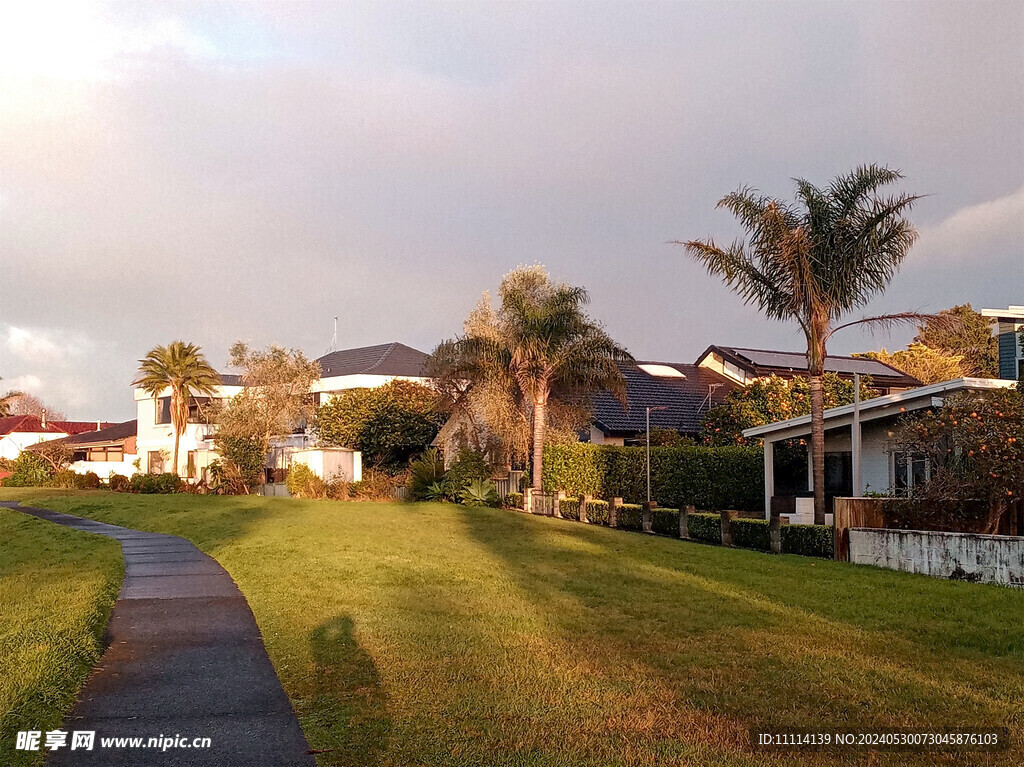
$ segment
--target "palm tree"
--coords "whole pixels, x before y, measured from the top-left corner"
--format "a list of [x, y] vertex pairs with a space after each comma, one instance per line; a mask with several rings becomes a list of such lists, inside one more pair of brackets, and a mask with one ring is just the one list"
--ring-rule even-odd
[[891, 325], [902, 322], [918, 322], [930, 316], [917, 313], [883, 315], [835, 325], [845, 315], [885, 290], [918, 235], [904, 215], [920, 197], [903, 194], [890, 197], [879, 197], [879, 188], [903, 178], [899, 171], [868, 164], [836, 178], [823, 190], [803, 179], [795, 179], [797, 198], [796, 205], [761, 195], [755, 189], [743, 188], [722, 198], [716, 206], [732, 212], [750, 236], [748, 242], [737, 241], [727, 248], [718, 247], [711, 239], [678, 242], [713, 275], [719, 276], [748, 303], [756, 304], [770, 319], [797, 321], [806, 336], [808, 371], [810, 377], [815, 524], [825, 524], [823, 384], [827, 340], [838, 330], [857, 324]]
[[519, 267], [504, 277], [499, 292], [502, 304], [497, 312], [491, 309], [488, 296], [467, 321], [465, 336], [441, 343], [432, 356], [432, 368], [443, 381], [462, 382], [468, 390], [487, 389], [492, 397], [491, 409], [531, 423], [532, 432], [532, 486], [536, 491], [542, 488], [543, 451], [553, 393], [560, 404], [582, 402], [588, 394], [598, 390], [611, 390], [624, 401], [625, 383], [618, 364], [634, 361], [627, 351], [612, 340], [600, 325], [589, 319], [583, 308], [590, 301], [585, 289], [552, 282], [542, 266]]
[[187, 423], [190, 397], [194, 395], [214, 395], [221, 383], [220, 376], [212, 367], [198, 346], [180, 341], [174, 341], [168, 345], [155, 347], [140, 361], [138, 378], [132, 382], [155, 398], [166, 389], [170, 387], [170, 415], [175, 436], [173, 464], [175, 473], [179, 473], [179, 442]]

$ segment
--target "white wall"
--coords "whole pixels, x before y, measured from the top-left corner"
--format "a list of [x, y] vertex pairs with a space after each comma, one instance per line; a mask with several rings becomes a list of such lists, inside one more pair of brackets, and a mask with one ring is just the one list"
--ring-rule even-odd
[[422, 377], [395, 376], [362, 374], [360, 375], [338, 376], [327, 377], [320, 379], [311, 386], [310, 391], [321, 394], [320, 403], [325, 405], [332, 397], [332, 393], [351, 389], [364, 388], [375, 388], [383, 385], [393, 380], [401, 380], [417, 382], [426, 385], [430, 385], [433, 379]]
[[101, 480], [106, 480], [112, 472], [123, 476], [130, 477], [139, 472], [134, 465], [137, 455], [126, 454], [122, 462], [110, 461], [74, 461], [69, 468], [79, 474], [85, 474], [91, 471], [98, 475]]
[[36, 433], [32, 432], [14, 432], [0, 437], [0, 457], [13, 460], [27, 447], [42, 442], [67, 437], [67, 433], [61, 432]]
[[292, 465], [303, 464], [307, 466], [318, 476], [324, 479], [342, 479], [343, 481], [356, 482], [361, 480], [361, 452], [340, 448], [325, 448], [323, 449], [308, 449], [296, 450], [292, 455], [291, 459]]
[[994, 583], [1024, 588], [1024, 537], [886, 529], [851, 529], [849, 533], [850, 547], [850, 562], [875, 566], [936, 577], [985, 583]]

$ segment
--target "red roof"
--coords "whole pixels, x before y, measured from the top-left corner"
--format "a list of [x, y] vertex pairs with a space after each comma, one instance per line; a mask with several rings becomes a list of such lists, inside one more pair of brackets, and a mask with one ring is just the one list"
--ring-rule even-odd
[[39, 417], [34, 415], [17, 415], [0, 418], [0, 435], [4, 435], [17, 432], [22, 433], [68, 433], [59, 428], [55, 428], [52, 422], [48, 422], [44, 428]]
[[62, 421], [55, 420], [47, 422], [47, 426], [53, 426], [59, 431], [65, 432], [69, 435], [74, 435], [106, 428], [115, 425], [113, 422], [81, 421]]

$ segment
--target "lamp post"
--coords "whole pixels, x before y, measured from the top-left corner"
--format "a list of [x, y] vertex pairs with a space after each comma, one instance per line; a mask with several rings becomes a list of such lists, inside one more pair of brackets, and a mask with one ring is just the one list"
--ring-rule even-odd
[[653, 411], [669, 409], [665, 406], [658, 406], [654, 407], [648, 406], [646, 408], [646, 476], [647, 498], [648, 504], [651, 500], [651, 481], [650, 458], [650, 413]]

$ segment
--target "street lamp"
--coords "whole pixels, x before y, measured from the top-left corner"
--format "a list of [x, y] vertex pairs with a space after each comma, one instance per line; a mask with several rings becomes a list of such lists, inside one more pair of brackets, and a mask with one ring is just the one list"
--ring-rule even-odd
[[651, 482], [650, 459], [650, 414], [652, 411], [665, 410], [669, 408], [666, 406], [646, 406], [646, 474], [647, 498], [648, 504], [651, 500]]

